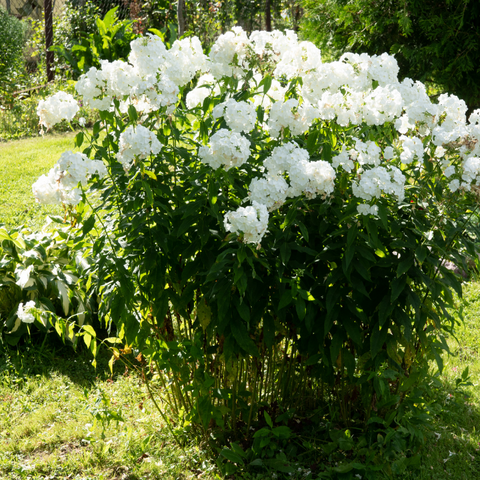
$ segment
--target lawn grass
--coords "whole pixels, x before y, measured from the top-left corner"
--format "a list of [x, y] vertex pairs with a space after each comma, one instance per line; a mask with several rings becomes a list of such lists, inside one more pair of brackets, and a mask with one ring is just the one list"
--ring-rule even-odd
[[51, 351], [51, 347], [23, 347], [17, 356], [14, 350], [4, 354], [2, 360], [3, 370], [0, 376], [0, 478], [15, 480], [63, 479], [94, 480], [195, 479], [202, 472], [202, 479], [214, 479], [213, 466], [195, 446], [186, 445], [182, 451], [169, 434], [161, 417], [147, 397], [147, 393], [139, 375], [120, 367], [112, 377], [108, 374], [107, 357], [100, 357], [98, 370], [94, 370], [85, 354], [74, 355], [72, 350]]
[[40, 229], [44, 222], [47, 214], [59, 215], [63, 213], [62, 206], [52, 205], [43, 206], [37, 203], [32, 193], [32, 185], [42, 174], [46, 174], [59, 159], [61, 154], [65, 151], [74, 149], [74, 133], [59, 135], [47, 135], [43, 137], [13, 141], [6, 143], [0, 143], [0, 222], [6, 225], [7, 229], [16, 225], [25, 224], [34, 229]]

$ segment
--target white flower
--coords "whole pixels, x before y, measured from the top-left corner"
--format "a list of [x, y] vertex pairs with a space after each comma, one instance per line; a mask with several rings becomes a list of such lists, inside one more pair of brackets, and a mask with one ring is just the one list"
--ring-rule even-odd
[[268, 214], [267, 207], [253, 200], [252, 206], [244, 207], [239, 207], [235, 212], [231, 211], [227, 212], [224, 218], [224, 224], [226, 231], [230, 231], [238, 234], [243, 233], [244, 235], [244, 241], [247, 243], [259, 243], [268, 229]]
[[[186, 97], [186, 104], [188, 109], [191, 109], [203, 103], [204, 100], [211, 94], [216, 95], [220, 94], [220, 89], [219, 85], [215, 81], [214, 77], [209, 74], [205, 74], [200, 77], [195, 88], [189, 92]], [[213, 85], [213, 89], [209, 86], [207, 87], [206, 85]]]
[[93, 175], [97, 175], [101, 178], [107, 174], [106, 168], [102, 161], [89, 159], [85, 154], [68, 151], [62, 154], [57, 164], [51, 169], [47, 175], [42, 175], [32, 186], [33, 193], [37, 201], [42, 204], [60, 204], [77, 205], [81, 199], [81, 191], [77, 188], [78, 184], [85, 186], [89, 178]]
[[455, 174], [455, 166], [451, 165], [444, 170], [444, 176], [448, 178], [454, 174]]
[[37, 113], [39, 117], [39, 123], [48, 129], [50, 128], [64, 119], [71, 121], [78, 111], [79, 107], [73, 96], [62, 91], [60, 91], [45, 100], [40, 101], [37, 108]]
[[78, 121], [80, 126], [83, 127], [84, 127], [86, 123], [86, 119], [84, 117], [80, 117]]
[[20, 303], [17, 310], [17, 317], [24, 323], [34, 323], [35, 319], [34, 313], [36, 313], [37, 309], [34, 301], [28, 301], [26, 304]]
[[391, 146], [387, 146], [384, 150], [383, 154], [384, 158], [384, 159], [389, 160], [393, 158], [394, 158], [395, 151], [394, 150]]
[[463, 171], [462, 178], [465, 182], [469, 183], [473, 183], [480, 184], [480, 158], [476, 157], [469, 157], [464, 161], [463, 166]]
[[446, 152], [445, 148], [444, 148], [441, 146], [437, 146], [436, 150], [435, 148], [434, 156], [438, 158], [440, 158], [444, 156]]
[[345, 145], [343, 145], [342, 150], [339, 154], [332, 158], [332, 164], [333, 168], [337, 169], [341, 166], [346, 172], [351, 172], [354, 166], [354, 164], [350, 157], [350, 152], [346, 150]]
[[229, 128], [235, 132], [239, 133], [244, 132], [249, 132], [254, 128], [256, 120], [256, 108], [254, 104], [244, 101], [238, 102], [233, 99], [230, 99], [218, 105], [213, 109], [212, 114], [213, 118], [217, 119], [223, 116]]
[[274, 148], [270, 157], [269, 157], [264, 161], [264, 165], [270, 175], [274, 176], [283, 174], [291, 168], [295, 164], [302, 161], [309, 161], [309, 156], [308, 151], [299, 147], [295, 142], [289, 142], [285, 144]]
[[135, 159], [144, 159], [151, 155], [156, 155], [160, 152], [162, 145], [158, 140], [154, 133], [141, 125], [137, 125], [136, 127], [130, 126], [120, 135], [119, 144], [119, 151], [117, 154], [117, 159], [123, 166], [126, 172], [130, 169]]
[[288, 194], [289, 197], [295, 197], [305, 193], [307, 198], [312, 199], [319, 195], [326, 195], [332, 193], [334, 189], [335, 170], [328, 162], [321, 160], [314, 162], [310, 162], [303, 160], [292, 165], [288, 172], [289, 177], [291, 184]]
[[404, 191], [405, 177], [397, 167], [391, 167], [388, 169], [379, 166], [363, 172], [359, 181], [352, 184], [353, 194], [357, 197], [369, 201], [375, 198], [380, 198], [383, 193], [395, 195], [399, 201], [403, 201], [405, 193]]
[[454, 179], [449, 183], [449, 187], [452, 192], [456, 192], [460, 187], [460, 183], [458, 179]]
[[319, 117], [319, 110], [305, 101], [300, 107], [298, 99], [289, 99], [285, 102], [279, 101], [273, 104], [271, 108], [268, 123], [268, 128], [272, 137], [278, 137], [282, 129], [289, 128], [293, 136], [302, 134], [308, 130], [314, 119]]
[[358, 213], [362, 215], [371, 215], [369, 214], [376, 216], [378, 213], [378, 207], [379, 206], [375, 205], [370, 206], [369, 204], [358, 204], [357, 209]]
[[265, 205], [269, 211], [277, 209], [284, 203], [287, 197], [288, 185], [284, 178], [280, 176], [271, 176], [267, 175], [265, 178], [255, 179], [250, 183], [249, 192], [250, 199], [254, 202]]
[[199, 148], [198, 155], [201, 161], [209, 165], [214, 169], [223, 167], [227, 170], [233, 167], [239, 167], [248, 160], [250, 153], [250, 142], [239, 133], [225, 129], [221, 129], [211, 136], [209, 141], [210, 147], [202, 146]]
[[403, 151], [400, 155], [400, 159], [403, 164], [407, 164], [411, 163], [414, 159], [415, 156], [418, 159], [423, 161], [423, 157], [424, 149], [422, 141], [416, 137], [408, 137], [402, 134], [399, 139], [402, 143]]

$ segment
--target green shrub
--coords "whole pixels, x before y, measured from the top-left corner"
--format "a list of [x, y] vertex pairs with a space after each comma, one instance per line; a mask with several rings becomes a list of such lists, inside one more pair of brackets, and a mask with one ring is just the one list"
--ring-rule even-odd
[[23, 52], [23, 48], [25, 40], [25, 28], [21, 21], [11, 15], [0, 5], [0, 74], [5, 71], [10, 69], [12, 65], [16, 64], [21, 57]]
[[8, 97], [10, 92], [16, 87], [18, 73], [22, 65], [22, 55], [26, 37], [25, 36], [26, 29], [24, 24], [14, 16], [8, 14], [8, 12], [0, 6], [0, 104], [3, 97]]
[[73, 1], [67, 1], [63, 10], [63, 14], [56, 26], [54, 33], [55, 36], [54, 41], [54, 45], [62, 45], [70, 49], [73, 45], [81, 42], [82, 36], [91, 34], [96, 31], [96, 18], [100, 16], [100, 11], [99, 6], [88, 0], [83, 5], [79, 4], [76, 5]]
[[52, 49], [57, 53], [58, 57], [64, 60], [71, 69], [73, 77], [76, 78], [81, 74], [86, 72], [93, 67], [100, 67], [100, 60], [106, 60], [110, 61], [119, 60], [126, 60], [130, 51], [130, 42], [135, 39], [137, 35], [133, 31], [133, 22], [129, 20], [119, 20], [117, 17], [117, 6], [106, 13], [103, 20], [97, 17], [95, 21], [95, 30], [91, 33], [79, 33], [80, 40], [73, 39], [73, 45], [69, 46], [61, 43], [53, 46]]

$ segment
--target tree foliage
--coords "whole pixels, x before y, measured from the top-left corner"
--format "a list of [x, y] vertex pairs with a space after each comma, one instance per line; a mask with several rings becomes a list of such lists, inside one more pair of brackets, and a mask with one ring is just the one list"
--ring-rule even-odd
[[304, 0], [303, 31], [306, 37], [320, 45], [335, 57], [348, 50], [358, 53], [380, 54], [386, 52], [395, 55], [400, 67], [400, 76], [417, 80], [435, 82], [448, 91], [464, 99], [471, 110], [480, 107], [480, 88], [478, 84], [478, 75], [480, 71], [480, 3], [470, 0]]

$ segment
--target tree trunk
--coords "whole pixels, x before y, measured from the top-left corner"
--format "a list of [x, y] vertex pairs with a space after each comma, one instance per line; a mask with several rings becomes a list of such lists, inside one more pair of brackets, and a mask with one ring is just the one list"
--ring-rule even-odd
[[45, 20], [45, 37], [46, 59], [46, 65], [47, 81], [49, 82], [54, 80], [55, 73], [54, 66], [54, 52], [49, 50], [53, 43], [53, 17], [52, 0], [45, 0], [44, 8]]
[[271, 14], [271, 0], [266, 0], [265, 7], [265, 17], [266, 31], [270, 32], [272, 31]]
[[185, 9], [185, 0], [178, 0], [177, 9], [178, 31], [178, 36], [179, 38], [184, 34], [185, 30], [185, 15], [184, 17]]

